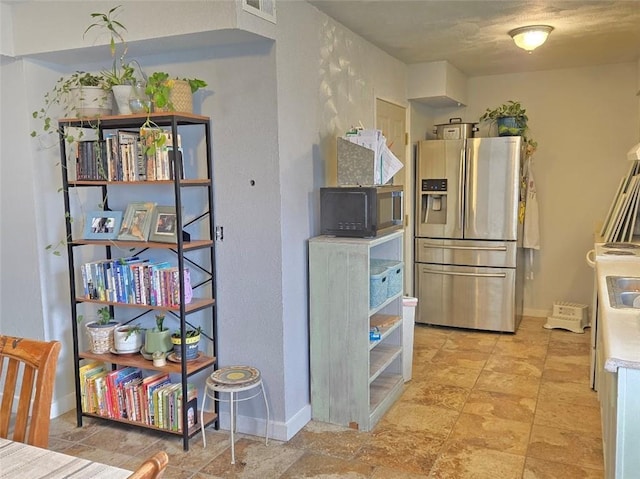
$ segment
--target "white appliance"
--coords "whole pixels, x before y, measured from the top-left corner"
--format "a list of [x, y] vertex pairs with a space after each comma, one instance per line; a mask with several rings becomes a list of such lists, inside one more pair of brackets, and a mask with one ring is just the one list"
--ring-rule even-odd
[[496, 137], [449, 140], [431, 140], [419, 142], [416, 164], [415, 281], [418, 300], [416, 322], [485, 330], [515, 332], [522, 316], [523, 267], [522, 269], [521, 226], [518, 220], [521, 168], [520, 163], [521, 137]]
[[[597, 380], [596, 353], [598, 334], [598, 306], [597, 283], [597, 276], [595, 270], [596, 262], [611, 261], [619, 261], [623, 259], [626, 261], [640, 261], [640, 244], [623, 242], [617, 242], [603, 243], [602, 242], [594, 244], [594, 249], [589, 251], [586, 256], [587, 264], [594, 269], [594, 281], [591, 310], [591, 345], [590, 368], [590, 385], [592, 389], [597, 390]], [[603, 301], [608, 301], [608, 298], [604, 298]]]

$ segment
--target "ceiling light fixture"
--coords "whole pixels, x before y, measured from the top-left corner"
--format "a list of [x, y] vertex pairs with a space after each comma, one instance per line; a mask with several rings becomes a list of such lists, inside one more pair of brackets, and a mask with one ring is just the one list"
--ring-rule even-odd
[[508, 33], [513, 39], [516, 45], [530, 53], [535, 49], [543, 44], [553, 29], [553, 27], [546, 25], [533, 25], [531, 26], [526, 26], [517, 28], [510, 31]]

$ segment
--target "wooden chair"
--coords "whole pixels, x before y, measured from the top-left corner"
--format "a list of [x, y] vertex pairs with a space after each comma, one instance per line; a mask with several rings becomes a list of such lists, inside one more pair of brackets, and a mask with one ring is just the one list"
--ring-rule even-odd
[[166, 452], [161, 451], [146, 459], [127, 479], [158, 479], [162, 477], [168, 463], [168, 456]]
[[[57, 362], [61, 344], [57, 341], [50, 342], [0, 335], [0, 376], [4, 382], [2, 401], [0, 408], [0, 437], [6, 438], [44, 448], [48, 446], [51, 407]], [[9, 437], [14, 397], [19, 397], [12, 437]]]

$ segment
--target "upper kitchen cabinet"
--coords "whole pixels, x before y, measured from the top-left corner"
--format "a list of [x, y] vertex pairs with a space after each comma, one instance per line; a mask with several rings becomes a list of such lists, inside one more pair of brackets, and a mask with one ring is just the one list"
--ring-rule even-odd
[[438, 61], [408, 65], [408, 74], [407, 85], [408, 99], [418, 101], [432, 107], [461, 107], [467, 105], [467, 79], [462, 72], [446, 61]]
[[[128, 26], [127, 39], [130, 54], [136, 57], [161, 53], [187, 51], [199, 48], [220, 45], [247, 43], [267, 39], [274, 40], [276, 35], [275, 14], [275, 0], [270, 0], [267, 8], [263, 5], [266, 0], [244, 0], [233, 2], [204, 2], [198, 1], [148, 2], [124, 1], [118, 19]], [[76, 64], [96, 62], [96, 58], [101, 58], [110, 39], [109, 35], [83, 34], [92, 12], [105, 11], [93, 2], [75, 2], [72, 10], [62, 7], [56, 2], [19, 2], [12, 5], [11, 12], [13, 35], [12, 52], [3, 52], [12, 56], [26, 56], [60, 64]], [[32, 31], [47, 31], [48, 42], [35, 39]]]

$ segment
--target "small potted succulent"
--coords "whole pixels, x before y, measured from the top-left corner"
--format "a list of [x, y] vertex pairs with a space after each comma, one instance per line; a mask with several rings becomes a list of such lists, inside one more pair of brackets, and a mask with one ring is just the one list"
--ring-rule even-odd
[[103, 354], [108, 352], [114, 348], [114, 342], [113, 331], [119, 324], [112, 316], [108, 306], [104, 306], [97, 311], [97, 319], [86, 324], [85, 326], [90, 343], [90, 350], [96, 354]]
[[493, 109], [488, 108], [480, 118], [480, 122], [484, 121], [495, 122], [498, 127], [498, 136], [522, 136], [527, 128], [528, 119], [525, 108], [523, 108], [520, 102], [509, 100], [509, 101]]
[[155, 316], [156, 322], [156, 327], [147, 329], [145, 335], [145, 352], [148, 354], [152, 354], [159, 351], [159, 352], [166, 353], [170, 351], [173, 347], [170, 330], [163, 325], [165, 317], [165, 313], [160, 313]]
[[[196, 359], [198, 355], [200, 337], [201, 335], [201, 328], [199, 327], [196, 329], [187, 329], [185, 332], [185, 336], [186, 348], [185, 359], [188, 360]], [[181, 330], [178, 330], [172, 333], [171, 340], [173, 344], [175, 357], [179, 361], [182, 357], [182, 347]]]
[[143, 341], [143, 329], [138, 325], [124, 325], [114, 328], [114, 349], [117, 354], [128, 354], [137, 352], [141, 349]]

